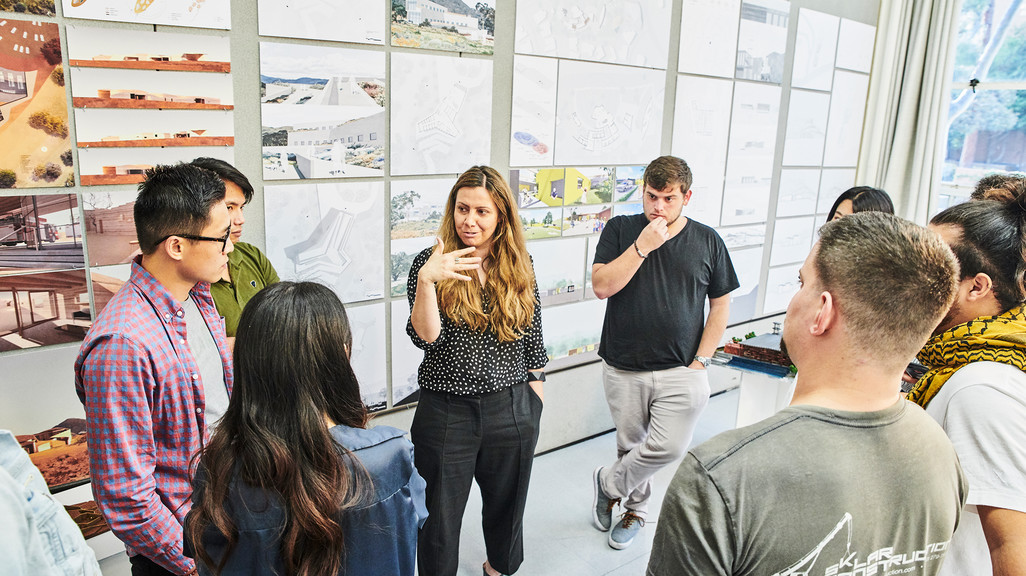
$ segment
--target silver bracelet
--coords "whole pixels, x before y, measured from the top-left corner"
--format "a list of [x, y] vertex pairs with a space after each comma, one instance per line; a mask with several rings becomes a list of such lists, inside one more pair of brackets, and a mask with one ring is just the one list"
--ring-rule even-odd
[[637, 245], [636, 240], [635, 242], [634, 240], [633, 245], [639, 257], [643, 259], [647, 259], [647, 255], [641, 251]]

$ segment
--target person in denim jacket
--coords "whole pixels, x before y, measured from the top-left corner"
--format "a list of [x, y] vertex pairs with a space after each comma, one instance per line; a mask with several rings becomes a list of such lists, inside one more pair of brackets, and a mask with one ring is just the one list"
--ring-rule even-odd
[[86, 543], [81, 531], [59, 502], [51, 495], [44, 479], [10, 431], [0, 429], [0, 559], [4, 560], [0, 572], [6, 574], [44, 576], [100, 575], [100, 569], [93, 551]]
[[367, 430], [368, 414], [348, 358], [353, 339], [342, 303], [329, 288], [312, 282], [280, 282], [261, 290], [242, 311], [235, 349], [236, 385], [226, 414], [201, 455], [194, 483], [193, 506], [186, 520], [185, 554], [195, 558], [200, 575], [341, 574], [413, 576], [418, 533], [426, 518], [425, 482], [413, 464], [413, 446], [400, 430], [382, 425]]

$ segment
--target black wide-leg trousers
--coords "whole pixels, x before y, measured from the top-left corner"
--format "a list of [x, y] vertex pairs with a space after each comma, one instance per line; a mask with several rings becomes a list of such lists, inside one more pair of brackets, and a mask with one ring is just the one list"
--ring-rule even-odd
[[488, 559], [493, 568], [504, 574], [513, 574], [523, 561], [523, 519], [531, 470], [538, 436], [542, 402], [525, 381], [499, 391], [481, 395], [464, 396], [422, 389], [411, 429], [416, 467], [427, 483], [426, 496], [429, 516], [418, 537], [418, 570], [423, 576], [456, 576], [461, 525], [472, 482], [475, 478], [482, 494], [482, 525]]

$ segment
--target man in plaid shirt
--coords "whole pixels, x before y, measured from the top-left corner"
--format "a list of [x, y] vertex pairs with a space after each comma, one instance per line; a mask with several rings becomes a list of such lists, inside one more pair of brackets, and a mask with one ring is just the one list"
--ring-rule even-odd
[[202, 447], [210, 428], [225, 411], [232, 384], [231, 355], [221, 320], [210, 297], [210, 283], [217, 281], [225, 270], [232, 247], [224, 184], [214, 173], [195, 166], [182, 164], [155, 167], [140, 186], [133, 212], [141, 254], [133, 261], [130, 279], [109, 302], [87, 335], [75, 364], [77, 394], [84, 405], [88, 423], [88, 447], [94, 497], [115, 534], [127, 545], [134, 576], [154, 574], [186, 575], [195, 573], [194, 561], [182, 555], [184, 517], [188, 511], [191, 482], [190, 458]]

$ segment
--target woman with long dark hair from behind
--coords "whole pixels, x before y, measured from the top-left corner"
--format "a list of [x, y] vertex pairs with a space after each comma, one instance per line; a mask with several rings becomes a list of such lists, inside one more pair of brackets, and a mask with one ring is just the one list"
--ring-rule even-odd
[[424, 483], [413, 464], [412, 446], [398, 429], [385, 426], [366, 429], [368, 417], [349, 359], [352, 337], [345, 310], [337, 296], [328, 288], [312, 282], [282, 282], [263, 289], [244, 307], [234, 349], [235, 387], [226, 413], [207, 446], [200, 453], [191, 510], [186, 520], [186, 554], [196, 558], [200, 575], [270, 574], [296, 576], [348, 574], [413, 575], [418, 530], [425, 520]]
[[425, 576], [454, 576], [457, 571], [461, 524], [471, 485], [476, 478], [482, 493], [482, 525], [487, 557], [482, 568], [485, 576], [515, 573], [523, 559], [523, 517], [542, 408], [542, 385], [547, 358], [543, 343], [539, 297], [532, 264], [526, 246], [514, 194], [500, 174], [488, 166], [475, 166], [463, 173], [452, 187], [439, 228], [437, 246], [423, 250], [413, 261], [407, 286], [412, 315], [406, 329], [414, 344], [426, 351], [418, 372], [421, 394], [411, 429], [417, 466], [427, 480], [428, 510], [432, 513], [421, 534], [418, 555], [419, 573]]

